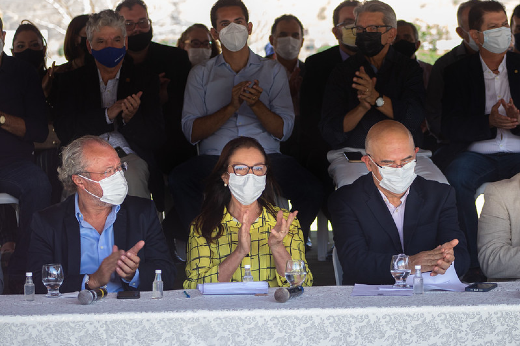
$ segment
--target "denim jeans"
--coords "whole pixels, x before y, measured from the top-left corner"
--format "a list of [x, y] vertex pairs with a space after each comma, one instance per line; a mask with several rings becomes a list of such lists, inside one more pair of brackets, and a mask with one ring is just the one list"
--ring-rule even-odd
[[[269, 168], [274, 175], [275, 179], [281, 190], [283, 196], [291, 201], [293, 210], [298, 210], [298, 217], [305, 239], [309, 235], [310, 226], [318, 213], [324, 194], [321, 184], [314, 176], [297, 163], [295, 159], [289, 156], [281, 154], [268, 154], [271, 164]], [[191, 159], [175, 168], [169, 175], [169, 187], [173, 197], [174, 204], [184, 227], [188, 232], [190, 223], [200, 213], [203, 199], [204, 180], [209, 174], [218, 160], [218, 156], [210, 155], [201, 155]]]
[[479, 154], [479, 153], [467, 151], [459, 154], [445, 170], [445, 174], [449, 182], [456, 192], [458, 214], [460, 227], [465, 233], [467, 240], [471, 263], [470, 268], [479, 267], [477, 243], [478, 219], [475, 203], [475, 194], [477, 189], [484, 183], [497, 181], [510, 178], [520, 172], [520, 154], [514, 153]]

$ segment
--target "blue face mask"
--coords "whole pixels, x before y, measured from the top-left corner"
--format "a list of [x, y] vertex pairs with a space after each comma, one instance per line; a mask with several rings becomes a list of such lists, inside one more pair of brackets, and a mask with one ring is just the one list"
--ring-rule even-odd
[[100, 50], [96, 50], [92, 49], [92, 54], [96, 61], [105, 66], [109, 68], [115, 67], [124, 57], [126, 53], [126, 48], [124, 45], [122, 48], [108, 47], [104, 48]]

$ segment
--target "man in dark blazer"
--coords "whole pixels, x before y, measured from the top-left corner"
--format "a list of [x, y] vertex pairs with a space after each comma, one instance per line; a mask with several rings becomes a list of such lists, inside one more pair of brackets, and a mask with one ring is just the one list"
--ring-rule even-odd
[[[181, 48], [165, 45], [152, 41], [153, 35], [153, 26], [152, 21], [149, 17], [146, 3], [141, 0], [124, 0], [116, 6], [116, 12], [125, 18], [128, 38], [128, 54], [136, 66], [143, 66], [159, 76], [161, 85], [160, 92], [166, 133], [167, 135], [166, 142], [155, 152], [158, 164], [163, 173], [167, 174], [177, 165], [196, 155], [196, 148], [187, 141], [182, 132], [181, 121], [185, 86], [191, 66], [187, 52]], [[154, 195], [154, 201], [158, 202]]]
[[[159, 99], [159, 77], [142, 68], [134, 66], [123, 59], [126, 49], [126, 42], [124, 18], [109, 9], [96, 14], [91, 15], [87, 27], [87, 46], [95, 60], [95, 64], [90, 64], [66, 74], [60, 79], [58, 97], [55, 105], [56, 119], [54, 126], [63, 146], [75, 139], [85, 135], [103, 136], [117, 150], [123, 161], [130, 163], [126, 177], [129, 184], [129, 194], [145, 198], [151, 196], [148, 187], [149, 176], [162, 182], [162, 174], [156, 177], [158, 170], [152, 152], [163, 143], [165, 138], [163, 117]], [[100, 23], [110, 23], [101, 27]]]
[[471, 261], [471, 268], [464, 280], [470, 282], [486, 280], [478, 261], [477, 242], [478, 220], [475, 204], [475, 193], [482, 184], [510, 178], [520, 172], [520, 128], [518, 127], [520, 114], [517, 107], [520, 101], [520, 56], [508, 51], [511, 40], [511, 34], [506, 13], [503, 5], [495, 1], [484, 1], [475, 3], [469, 12], [470, 35], [479, 47], [479, 53], [458, 61], [445, 68], [445, 82], [443, 102], [442, 129], [445, 136], [451, 141], [446, 153], [450, 155], [442, 166], [449, 183], [455, 188], [460, 226], [466, 235]]
[[[302, 165], [306, 168], [321, 181], [325, 192], [327, 196], [334, 191], [334, 184], [327, 171], [328, 163], [326, 155], [331, 148], [329, 144], [323, 139], [319, 129], [319, 124], [325, 87], [329, 76], [336, 65], [344, 61], [357, 52], [354, 42], [356, 38], [351, 35], [349, 28], [353, 26], [355, 22], [354, 9], [360, 2], [351, 0], [341, 2], [333, 11], [333, 25], [332, 32], [338, 41], [338, 45], [310, 56], [305, 61], [305, 75], [301, 83], [300, 94], [300, 158]], [[326, 202], [324, 202], [322, 209], [328, 217]]]
[[126, 196], [126, 182], [123, 175], [124, 165], [110, 144], [96, 136], [86, 136], [76, 140], [63, 149], [62, 158], [63, 162], [58, 171], [65, 188], [76, 192], [64, 201], [35, 214], [31, 224], [32, 234], [28, 254], [28, 271], [33, 272], [37, 293], [45, 293], [41, 275], [42, 265], [48, 263], [60, 263], [63, 267], [65, 277], [60, 292], [70, 292], [86, 289], [94, 289], [106, 285], [109, 292], [125, 290], [151, 290], [156, 269], [161, 269], [165, 289], [172, 289], [176, 272], [152, 201], [138, 197]]
[[449, 185], [427, 180], [414, 174], [416, 154], [419, 148], [414, 148], [413, 138], [408, 130], [400, 123], [392, 120], [386, 120], [378, 123], [371, 128], [367, 136], [366, 151], [363, 161], [371, 173], [361, 177], [352, 184], [341, 187], [331, 196], [329, 203], [334, 233], [334, 241], [343, 270], [343, 284], [394, 284], [390, 269], [391, 256], [402, 253], [410, 256], [409, 261], [410, 270], [416, 265], [422, 265], [422, 272], [429, 272], [433, 275], [444, 274], [455, 259], [455, 270], [460, 277], [467, 271], [469, 259], [464, 235], [458, 226], [454, 192]]

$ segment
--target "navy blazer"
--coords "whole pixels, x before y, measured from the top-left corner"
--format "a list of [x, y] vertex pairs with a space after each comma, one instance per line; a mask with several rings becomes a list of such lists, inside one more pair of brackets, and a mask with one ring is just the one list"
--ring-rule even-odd
[[[485, 84], [480, 54], [473, 54], [450, 65], [445, 68], [444, 76], [445, 84], [442, 105], [442, 132], [450, 141], [450, 161], [459, 153], [465, 150], [472, 142], [496, 138], [497, 129], [489, 127], [489, 114], [485, 114]], [[520, 109], [520, 55], [509, 51], [506, 55], [506, 63], [511, 97], [516, 107]], [[520, 126], [510, 131], [516, 135], [520, 135]]]
[[[62, 263], [65, 277], [59, 292], [72, 292], [84, 289], [81, 285], [84, 275], [93, 273], [80, 273], [81, 251], [79, 223], [75, 215], [75, 195], [71, 195], [64, 201], [34, 214], [31, 225], [32, 231], [28, 254], [28, 266], [27, 270], [33, 272], [33, 277], [37, 293], [46, 293], [46, 289], [42, 283], [42, 265], [48, 263]], [[152, 289], [156, 269], [161, 269], [164, 283], [164, 289], [172, 289], [176, 273], [176, 269], [171, 257], [153, 202], [149, 200], [132, 196], [127, 196], [118, 213], [114, 226], [114, 243], [121, 250], [128, 250], [141, 240], [145, 240], [145, 245], [139, 252], [140, 262], [139, 267], [140, 285], [137, 289], [141, 291], [147, 291]], [[122, 282], [125, 290], [131, 290], [128, 284]]]
[[464, 233], [459, 229], [454, 190], [451, 186], [417, 176], [411, 186], [406, 202], [403, 228], [404, 250], [401, 244], [398, 232], [392, 217], [370, 173], [356, 180], [353, 184], [343, 186], [333, 193], [329, 200], [329, 208], [332, 218], [335, 244], [343, 271], [343, 284], [350, 285], [357, 283], [368, 284], [393, 284], [395, 281], [390, 273], [390, 264], [392, 255], [402, 253], [413, 255], [423, 251], [427, 251], [454, 239], [459, 239], [459, 244], [454, 248], [455, 260], [455, 268], [459, 276], [463, 275], [469, 267], [469, 255]]

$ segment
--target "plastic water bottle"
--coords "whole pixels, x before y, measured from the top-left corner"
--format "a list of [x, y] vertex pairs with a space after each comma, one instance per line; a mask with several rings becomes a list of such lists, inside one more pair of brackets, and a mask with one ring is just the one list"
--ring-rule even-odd
[[413, 281], [413, 293], [416, 294], [423, 294], [424, 292], [424, 284], [421, 269], [421, 265], [415, 265], [415, 271]]
[[27, 272], [26, 275], [26, 281], [24, 287], [24, 299], [27, 301], [34, 301], [35, 299], [35, 286], [32, 279], [32, 272]]
[[155, 278], [153, 284], [152, 299], [159, 299], [163, 298], [163, 285], [162, 276], [161, 278], [162, 271], [160, 270], [156, 270], [155, 273]]
[[244, 265], [245, 271], [243, 278], [243, 282], [254, 282], [253, 277], [251, 273], [250, 265]]

